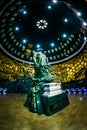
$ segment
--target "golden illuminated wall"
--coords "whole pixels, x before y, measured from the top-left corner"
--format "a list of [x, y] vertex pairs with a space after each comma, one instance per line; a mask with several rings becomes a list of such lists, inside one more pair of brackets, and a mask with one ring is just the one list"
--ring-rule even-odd
[[16, 79], [17, 77], [22, 78], [24, 76], [24, 72], [26, 72], [27, 71], [29, 75], [29, 77], [32, 77], [33, 72], [34, 74], [33, 68], [34, 67], [28, 64], [22, 63], [21, 63], [17, 61], [13, 60], [9, 58], [4, 54], [3, 55], [0, 51], [0, 79], [8, 79], [12, 81]]
[[85, 72], [87, 68], [87, 49], [85, 49], [80, 55], [76, 57], [71, 60], [68, 61], [62, 64], [52, 66], [52, 73], [55, 77], [55, 81], [58, 82], [59, 81], [63, 82], [67, 82], [75, 80], [80, 80], [85, 78]]
[[[53, 65], [51, 68], [52, 74], [53, 74], [55, 78], [55, 82], [68, 82], [70, 81], [84, 79], [85, 77], [85, 71], [87, 68], [87, 47], [83, 52], [76, 57], [64, 63], [56, 65]], [[13, 60], [9, 58], [4, 54], [3, 55], [0, 51], [0, 78], [3, 79], [15, 80], [17, 77], [22, 78], [24, 74], [24, 72], [28, 71], [29, 77], [33, 77], [32, 76], [34, 72], [34, 70], [33, 65], [26, 64], [24, 63], [20, 63], [17, 61]]]

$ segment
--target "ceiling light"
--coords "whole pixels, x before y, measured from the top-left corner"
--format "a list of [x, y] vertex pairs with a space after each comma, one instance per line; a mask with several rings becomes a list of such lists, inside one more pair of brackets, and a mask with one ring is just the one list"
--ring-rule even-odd
[[66, 38], [67, 35], [65, 34], [63, 34], [63, 38]]
[[66, 18], [65, 17], [64, 22], [68, 22], [68, 19]]
[[18, 31], [19, 31], [19, 27], [15, 27], [15, 30]]
[[51, 46], [52, 47], [55, 45], [52, 41]]
[[27, 43], [27, 39], [23, 39], [22, 41], [23, 43]]
[[57, 3], [57, 0], [52, 0], [53, 3]]
[[87, 23], [85, 22], [82, 23], [84, 24], [82, 25], [87, 26]]
[[48, 8], [49, 9], [53, 8], [49, 5]]
[[78, 14], [76, 15], [81, 16], [81, 13], [79, 12], [76, 13]]
[[25, 10], [24, 9], [23, 14], [27, 14], [27, 11]]
[[43, 29], [47, 28], [48, 22], [47, 24], [46, 20], [40, 20], [38, 21], [37, 21], [36, 25], [39, 29]]
[[84, 37], [84, 40], [87, 40], [87, 37]]
[[40, 45], [38, 43], [36, 47], [39, 48], [40, 48]]

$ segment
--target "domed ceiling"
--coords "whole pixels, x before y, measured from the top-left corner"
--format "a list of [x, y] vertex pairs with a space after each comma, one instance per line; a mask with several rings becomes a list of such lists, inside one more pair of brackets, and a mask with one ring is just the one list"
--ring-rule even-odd
[[87, 39], [86, 37], [87, 33], [87, 23], [82, 19], [81, 14], [81, 13], [76, 10], [72, 5], [66, 2], [59, 1], [55, 0], [38, 0], [38, 2], [35, 0], [11, 0], [13, 1], [9, 2], [1, 12], [0, 34], [1, 36], [1, 49], [8, 55], [12, 58], [22, 62], [33, 64], [32, 55], [33, 50], [38, 50], [36, 49], [41, 48], [43, 49], [43, 53], [45, 53], [49, 60], [50, 64], [62, 63], [63, 62], [72, 58], [81, 52], [81, 50], [85, 47]]

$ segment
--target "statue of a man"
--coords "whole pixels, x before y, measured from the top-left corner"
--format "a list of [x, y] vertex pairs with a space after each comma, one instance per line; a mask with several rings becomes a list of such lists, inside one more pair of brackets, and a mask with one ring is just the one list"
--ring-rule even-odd
[[48, 59], [45, 54], [42, 53], [42, 49], [40, 49], [36, 52], [37, 51], [33, 51], [33, 57], [35, 72], [33, 77], [32, 78], [33, 82], [28, 93], [27, 98], [27, 99], [24, 105], [28, 107], [29, 107], [30, 111], [35, 112], [39, 113], [37, 114], [41, 114], [43, 113], [42, 102], [41, 104], [41, 99], [40, 99], [43, 92], [44, 83], [46, 82], [50, 82], [53, 81], [53, 77], [50, 73], [50, 66], [48, 62]]
[[35, 73], [33, 79], [36, 80], [34, 79], [38, 80], [37, 79], [41, 81], [48, 82], [49, 82], [53, 81], [53, 77], [50, 73], [50, 65], [48, 61], [48, 59], [45, 54], [42, 53], [42, 49], [40, 49], [36, 52], [37, 51], [33, 51], [33, 58], [35, 70]]

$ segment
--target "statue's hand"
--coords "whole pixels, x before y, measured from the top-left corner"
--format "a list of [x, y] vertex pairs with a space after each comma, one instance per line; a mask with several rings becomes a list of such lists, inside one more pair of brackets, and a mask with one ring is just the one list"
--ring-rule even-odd
[[35, 66], [35, 68], [40, 68], [40, 65], [36, 63]]

